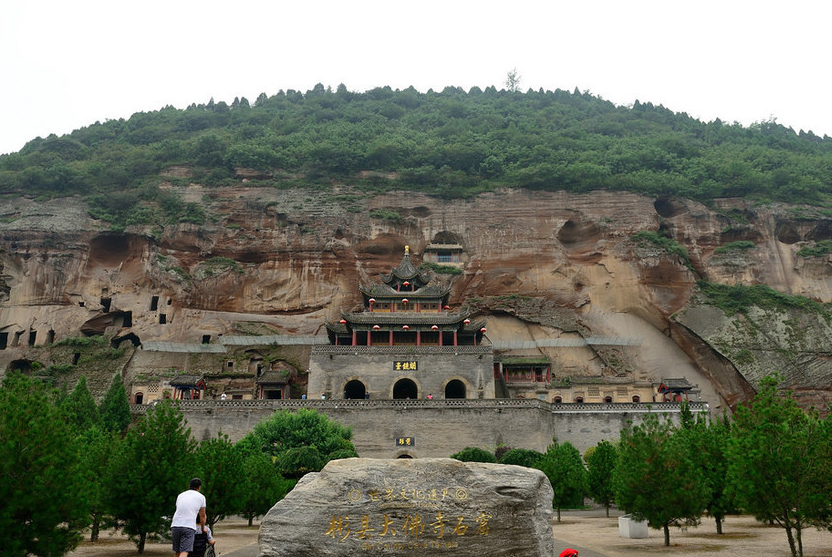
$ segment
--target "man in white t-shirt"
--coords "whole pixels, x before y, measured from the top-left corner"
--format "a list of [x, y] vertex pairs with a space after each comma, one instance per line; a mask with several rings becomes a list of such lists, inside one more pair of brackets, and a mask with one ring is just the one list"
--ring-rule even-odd
[[189, 490], [179, 494], [176, 500], [176, 510], [172, 519], [171, 530], [175, 557], [187, 557], [188, 553], [192, 551], [194, 539], [197, 531], [197, 516], [201, 524], [205, 523], [206, 498], [200, 492], [202, 481], [198, 478], [193, 478], [190, 482]]

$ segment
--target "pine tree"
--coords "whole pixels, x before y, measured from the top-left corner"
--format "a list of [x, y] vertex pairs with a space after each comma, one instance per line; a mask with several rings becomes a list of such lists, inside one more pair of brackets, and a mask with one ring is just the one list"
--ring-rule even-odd
[[219, 433], [217, 437], [202, 441], [196, 451], [196, 464], [197, 474], [201, 479], [203, 483], [202, 493], [210, 503], [206, 510], [207, 524], [212, 527], [218, 521], [238, 512], [240, 508], [243, 486], [242, 453], [229, 441], [228, 437]]
[[691, 459], [685, 437], [676, 435], [676, 431], [669, 422], [660, 423], [656, 415], [648, 415], [642, 424], [622, 431], [619, 447], [619, 458], [613, 474], [613, 483], [619, 507], [632, 515], [637, 520], [647, 520], [650, 526], [657, 529], [663, 529], [665, 546], [670, 546], [670, 526], [693, 525], [698, 523], [710, 494], [703, 474]]
[[3, 556], [14, 557], [63, 555], [74, 548], [80, 539], [80, 531], [86, 524], [86, 501], [78, 466], [76, 439], [71, 426], [54, 403], [49, 392], [42, 384], [17, 374], [6, 377], [0, 390], [0, 552]]
[[735, 415], [731, 438], [728, 448], [729, 476], [740, 506], [760, 520], [771, 522], [785, 529], [792, 557], [802, 557], [802, 530], [808, 526], [830, 527], [830, 513], [830, 482], [829, 471], [832, 467], [832, 445], [830, 420], [820, 420], [815, 412], [806, 412], [799, 408], [790, 393], [780, 394], [777, 389], [778, 377], [769, 377], [761, 381], [761, 389], [749, 407], [741, 406]]
[[85, 376], [81, 376], [71, 394], [65, 397], [61, 404], [62, 409], [66, 412], [68, 421], [75, 427], [78, 433], [83, 432], [100, 422], [99, 411], [91, 394], [88, 389]]
[[535, 466], [547, 475], [554, 491], [553, 504], [557, 511], [557, 521], [561, 522], [561, 509], [565, 507], [572, 507], [580, 505], [586, 492], [587, 484], [586, 472], [579, 451], [569, 442], [559, 444], [554, 441]]
[[248, 519], [248, 525], [251, 526], [255, 517], [265, 515], [274, 504], [285, 496], [295, 484], [297, 480], [288, 480], [279, 475], [269, 456], [261, 452], [241, 451], [244, 453], [242, 467], [242, 491], [239, 511], [242, 516]]
[[132, 421], [126, 391], [120, 377], [116, 374], [113, 379], [110, 387], [99, 407], [99, 412], [101, 419], [101, 423], [105, 430], [115, 432], [123, 435]]
[[123, 531], [137, 544], [138, 552], [143, 553], [146, 540], [149, 534], [167, 532], [171, 524], [163, 517], [172, 515], [177, 494], [187, 488], [189, 479], [194, 476], [194, 456], [196, 444], [185, 425], [183, 414], [169, 403], [160, 403], [148, 411], [126, 435], [110, 466], [107, 481], [107, 503], [111, 513], [123, 526]]
[[609, 517], [609, 509], [615, 499], [612, 481], [612, 477], [617, 461], [617, 451], [615, 445], [603, 439], [586, 457], [588, 469], [588, 494], [593, 498], [595, 502], [604, 506], [606, 510], [606, 516]]

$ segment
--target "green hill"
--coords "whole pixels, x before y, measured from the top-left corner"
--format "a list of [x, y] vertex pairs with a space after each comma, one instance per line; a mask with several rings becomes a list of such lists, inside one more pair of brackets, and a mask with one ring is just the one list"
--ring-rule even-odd
[[319, 85], [305, 93], [291, 90], [271, 96], [262, 93], [253, 104], [244, 98], [228, 103], [195, 104], [183, 110], [167, 107], [157, 111], [94, 124], [64, 136], [33, 139], [19, 152], [0, 157], [0, 193], [53, 197], [79, 194], [89, 200], [95, 215], [118, 226], [152, 222], [162, 214], [169, 221], [191, 220], [198, 223], [206, 215], [158, 189], [162, 169], [183, 165], [190, 167], [190, 180], [210, 186], [236, 184], [235, 168], [254, 169], [252, 183], [266, 187], [328, 187], [334, 182], [349, 182], [369, 190], [414, 189], [439, 196], [462, 197], [505, 186], [542, 190], [588, 191], [597, 189], [624, 190], [653, 195], [676, 195], [702, 200], [739, 196], [824, 206], [832, 202], [832, 138], [794, 130], [770, 121], [746, 127], [717, 121], [706, 123], [646, 102], [623, 108], [590, 94], [558, 90], [518, 92], [448, 87], [440, 92], [379, 88], [355, 94], [342, 85], [334, 91]]

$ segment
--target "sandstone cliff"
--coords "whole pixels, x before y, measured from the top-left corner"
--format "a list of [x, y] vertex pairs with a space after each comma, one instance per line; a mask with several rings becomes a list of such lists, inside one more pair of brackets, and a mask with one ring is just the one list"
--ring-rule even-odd
[[[137, 342], [160, 341], [199, 343], [221, 335], [261, 333], [307, 335], [321, 334], [323, 322], [360, 303], [357, 284], [373, 282], [398, 263], [407, 244], [417, 263], [429, 243], [454, 243], [463, 246], [463, 274], [436, 278], [453, 282], [453, 304], [467, 304], [489, 318], [490, 341], [601, 337], [622, 339], [621, 344], [544, 349], [557, 376], [630, 377], [647, 380], [686, 376], [715, 407], [732, 407], [751, 396], [763, 373], [781, 370], [806, 402], [824, 409], [832, 394], [829, 341], [832, 331], [826, 319], [796, 315], [731, 317], [695, 296], [697, 278], [724, 284], [766, 284], [779, 291], [829, 303], [832, 271], [828, 257], [796, 257], [799, 247], [832, 237], [832, 217], [784, 206], [752, 206], [740, 200], [723, 200], [710, 207], [685, 199], [657, 199], [619, 192], [551, 193], [507, 189], [466, 200], [445, 200], [410, 192], [372, 195], [339, 185], [326, 192], [248, 187], [244, 182], [236, 187], [168, 186], [187, 201], [201, 203], [210, 217], [208, 224], [135, 227], [117, 233], [90, 217], [80, 199], [41, 201], [14, 197], [0, 200], [0, 345], [0, 370], [49, 367], [72, 378], [66, 357], [43, 346], [69, 338], [104, 332]], [[631, 239], [636, 232], [661, 230], [687, 249], [689, 259]], [[716, 254], [714, 249], [738, 241], [753, 242], [753, 247]]]

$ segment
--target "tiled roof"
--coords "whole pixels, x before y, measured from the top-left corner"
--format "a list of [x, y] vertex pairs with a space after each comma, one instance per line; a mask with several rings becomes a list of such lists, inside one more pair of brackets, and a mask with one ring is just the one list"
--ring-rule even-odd
[[202, 376], [196, 375], [180, 375], [170, 380], [170, 386], [195, 386], [199, 384], [202, 380]]
[[375, 284], [368, 286], [359, 286], [359, 290], [368, 296], [374, 297], [395, 298], [442, 298], [450, 291], [450, 287], [444, 287], [437, 285], [423, 287], [415, 291], [409, 291], [405, 292], [399, 291], [385, 284]]
[[265, 372], [257, 379], [257, 383], [262, 384], [286, 383], [289, 376], [281, 372], [273, 372]]

